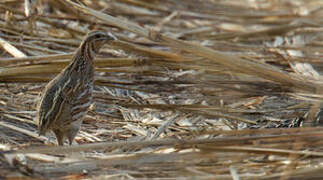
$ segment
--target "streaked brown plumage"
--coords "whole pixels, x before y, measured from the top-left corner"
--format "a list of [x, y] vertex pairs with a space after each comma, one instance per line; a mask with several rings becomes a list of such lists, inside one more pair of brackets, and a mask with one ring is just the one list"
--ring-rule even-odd
[[81, 126], [83, 117], [85, 116], [92, 101], [93, 81], [94, 68], [93, 67], [93, 60], [103, 44], [117, 39], [111, 33], [107, 33], [100, 31], [91, 31], [85, 38], [76, 52], [70, 64], [50, 82], [48, 83], [43, 92], [37, 108], [37, 115], [36, 119], [39, 125], [39, 135], [45, 135], [47, 131], [52, 130], [55, 134], [59, 145], [63, 145], [65, 137], [69, 140], [69, 144], [71, 145]]

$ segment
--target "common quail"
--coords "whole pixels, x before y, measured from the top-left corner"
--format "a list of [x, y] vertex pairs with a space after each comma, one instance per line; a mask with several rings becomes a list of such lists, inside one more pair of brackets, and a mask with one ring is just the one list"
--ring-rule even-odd
[[84, 117], [87, 113], [88, 109], [92, 102], [92, 96], [94, 76], [94, 71], [93, 60], [100, 49], [104, 44], [118, 39], [114, 35], [109, 32], [97, 31], [93, 31], [88, 33], [77, 50], [70, 64], [63, 70], [52, 80], [48, 83], [43, 92], [37, 108], [37, 112], [36, 121], [38, 121], [39, 135], [45, 135], [47, 131], [52, 130], [56, 136], [58, 145], [62, 146], [66, 137], [71, 145], [81, 126]]

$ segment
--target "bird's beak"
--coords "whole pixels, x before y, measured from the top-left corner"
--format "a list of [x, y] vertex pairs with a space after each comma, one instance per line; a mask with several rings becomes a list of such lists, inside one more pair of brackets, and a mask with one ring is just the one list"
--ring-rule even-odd
[[117, 40], [119, 39], [110, 32], [107, 32], [107, 40]]

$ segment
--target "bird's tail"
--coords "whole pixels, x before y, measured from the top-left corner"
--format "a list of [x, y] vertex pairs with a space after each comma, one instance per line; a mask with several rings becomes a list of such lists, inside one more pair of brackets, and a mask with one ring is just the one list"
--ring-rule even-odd
[[34, 120], [35, 124], [39, 125], [38, 126], [38, 134], [39, 136], [47, 134], [46, 133], [46, 128], [40, 124], [39, 120], [39, 116], [37, 115]]

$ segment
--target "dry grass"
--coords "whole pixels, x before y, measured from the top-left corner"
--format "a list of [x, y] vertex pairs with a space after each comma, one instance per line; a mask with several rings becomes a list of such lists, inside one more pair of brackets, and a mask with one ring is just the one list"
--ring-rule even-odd
[[[95, 1], [39, 0], [25, 8], [25, 2], [16, 0], [5, 0], [0, 3], [0, 93], [0, 177], [11, 179], [46, 179], [50, 178], [75, 179], [263, 179], [322, 179], [323, 142], [322, 137], [322, 128], [312, 126], [321, 126], [322, 82], [321, 70], [322, 42], [322, 2], [318, 0], [253, 1], [249, 0], [233, 1], [215, 0], [152, 0], [99, 0]], [[120, 40], [110, 47], [106, 46], [95, 61], [96, 72], [95, 77], [94, 103], [84, 122], [82, 129], [76, 139], [78, 145], [57, 147], [53, 135], [48, 137], [38, 136], [36, 124], [32, 121], [35, 115], [35, 104], [44, 85], [67, 65], [84, 35], [93, 28], [112, 31]]]

